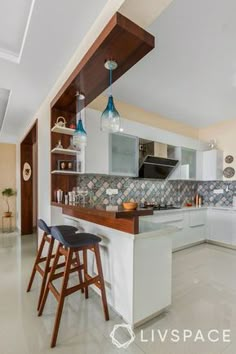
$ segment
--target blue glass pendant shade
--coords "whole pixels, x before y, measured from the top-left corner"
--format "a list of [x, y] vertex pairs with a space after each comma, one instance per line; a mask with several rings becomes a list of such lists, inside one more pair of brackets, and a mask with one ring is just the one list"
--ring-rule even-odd
[[118, 132], [120, 129], [120, 116], [118, 112], [115, 107], [112, 95], [110, 95], [108, 99], [108, 102], [106, 108], [103, 112], [101, 118], [101, 129], [105, 131], [116, 132]]
[[[102, 131], [115, 132], [119, 132], [120, 130], [120, 116], [118, 112], [115, 107], [112, 94], [112, 70], [114, 70], [117, 66], [115, 62], [111, 62], [107, 61], [112, 65], [104, 66], [108, 69], [109, 67], [109, 86], [110, 92], [107, 105], [101, 116], [101, 129]], [[113, 66], [115, 63], [115, 67]]]
[[81, 117], [80, 117], [78, 121], [76, 129], [73, 135], [73, 144], [77, 147], [82, 144], [82, 145], [86, 145], [87, 143], [87, 134], [83, 126], [83, 123]]

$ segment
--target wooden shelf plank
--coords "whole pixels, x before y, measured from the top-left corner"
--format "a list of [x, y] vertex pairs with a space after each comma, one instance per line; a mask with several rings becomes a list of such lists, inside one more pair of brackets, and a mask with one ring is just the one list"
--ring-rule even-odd
[[52, 173], [51, 174], [66, 175], [78, 175], [83, 174], [82, 172], [72, 171], [58, 170], [54, 170], [50, 172]]
[[73, 135], [75, 131], [76, 130], [64, 127], [60, 127], [55, 125], [51, 130], [51, 132], [63, 134], [69, 135]]
[[61, 154], [65, 155], [76, 156], [78, 154], [80, 154], [80, 151], [67, 149], [59, 148], [53, 148], [55, 149], [51, 150], [51, 153], [54, 154]]

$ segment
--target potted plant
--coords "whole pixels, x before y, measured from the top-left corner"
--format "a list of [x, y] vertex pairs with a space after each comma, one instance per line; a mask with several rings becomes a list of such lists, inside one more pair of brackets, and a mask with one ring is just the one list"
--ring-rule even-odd
[[7, 206], [7, 210], [4, 214], [5, 217], [10, 217], [12, 216], [12, 212], [10, 211], [9, 198], [16, 195], [16, 192], [11, 188], [7, 188], [2, 191], [2, 195], [5, 199]]

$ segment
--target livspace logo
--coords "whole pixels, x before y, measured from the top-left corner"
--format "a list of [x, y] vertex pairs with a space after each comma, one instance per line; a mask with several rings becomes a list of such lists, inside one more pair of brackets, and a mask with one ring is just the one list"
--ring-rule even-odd
[[[127, 324], [117, 324], [119, 325], [114, 325], [112, 332], [110, 334], [111, 340], [112, 338], [112, 343], [118, 348], [120, 349], [121, 348], [127, 349], [132, 342], [134, 341], [135, 337], [135, 335], [133, 331], [131, 326]], [[127, 332], [129, 339], [123, 342], [118, 338], [117, 332], [120, 329], [125, 329]]]
[[[163, 330], [157, 329], [145, 330], [141, 330], [138, 335], [135, 336], [135, 334], [130, 325], [126, 324], [118, 324], [120, 325], [115, 325], [110, 335], [113, 344], [120, 349], [121, 348], [127, 349], [136, 337], [137, 341], [145, 343], [152, 342], [171, 342], [176, 343], [181, 342], [188, 342], [192, 341], [197, 343], [198, 342], [208, 342], [213, 343], [222, 342], [227, 343], [231, 342], [231, 329], [224, 329], [220, 330], [216, 329], [211, 329], [207, 331], [202, 331], [201, 329], [197, 329], [194, 331], [187, 329], [180, 330], [176, 329], [167, 329]], [[128, 340], [122, 342], [118, 339], [118, 335], [117, 331], [120, 329], [125, 329], [126, 334], [128, 334]]]
[[229, 329], [217, 330], [219, 329], [211, 329], [208, 331], [203, 331], [200, 329], [193, 331], [189, 329], [177, 330], [179, 329], [168, 329], [162, 330], [158, 329], [154, 330], [153, 329], [148, 332], [141, 330], [140, 333], [140, 342], [153, 342], [158, 341], [163, 342], [168, 341], [176, 343], [181, 342], [179, 341], [185, 342], [189, 341], [198, 342], [209, 342], [213, 343], [220, 342], [227, 342], [227, 343], [231, 342], [231, 330]]

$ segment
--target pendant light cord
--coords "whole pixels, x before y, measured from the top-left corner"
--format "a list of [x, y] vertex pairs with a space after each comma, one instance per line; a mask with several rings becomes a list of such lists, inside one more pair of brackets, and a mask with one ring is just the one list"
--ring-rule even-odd
[[109, 91], [109, 95], [112, 96], [112, 70], [110, 67], [109, 74], [109, 86], [110, 84]]
[[77, 121], [81, 120], [81, 114], [80, 107], [80, 103], [79, 94], [77, 97], [77, 112], [78, 116]]

